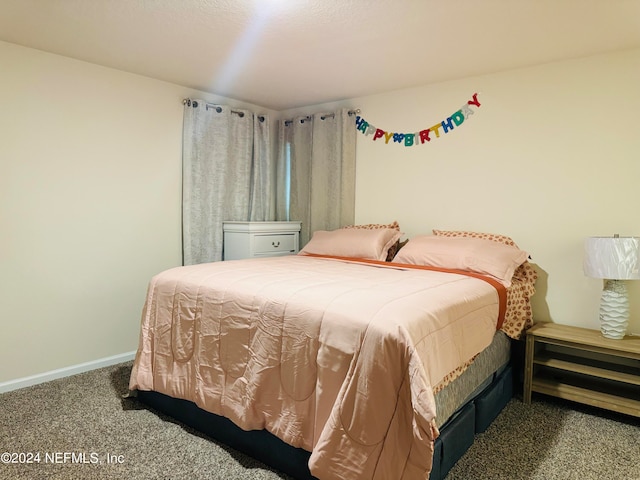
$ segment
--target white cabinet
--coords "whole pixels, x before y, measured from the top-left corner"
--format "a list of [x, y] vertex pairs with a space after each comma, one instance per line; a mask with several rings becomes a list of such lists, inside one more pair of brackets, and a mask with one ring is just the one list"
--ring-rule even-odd
[[223, 260], [266, 257], [295, 254], [299, 251], [299, 234], [302, 222], [243, 222], [229, 221], [223, 223], [224, 238], [223, 243]]

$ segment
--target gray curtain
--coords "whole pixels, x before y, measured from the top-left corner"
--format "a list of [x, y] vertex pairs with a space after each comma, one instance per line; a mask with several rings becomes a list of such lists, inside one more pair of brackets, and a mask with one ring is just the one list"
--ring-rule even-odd
[[246, 221], [253, 219], [266, 219], [274, 214], [273, 183], [267, 119], [263, 116], [257, 116], [246, 110], [232, 109], [227, 106], [208, 104], [201, 100], [187, 100], [184, 107], [183, 146], [183, 263], [187, 265], [222, 260], [222, 222], [226, 220]]
[[277, 220], [286, 220], [301, 221], [300, 242], [300, 247], [304, 246], [308, 240], [310, 231], [311, 165], [313, 122], [313, 117], [297, 117], [297, 118], [280, 122], [278, 145], [279, 152], [278, 157], [277, 202]]
[[354, 222], [355, 202], [355, 169], [356, 135], [355, 120], [347, 108], [338, 111], [280, 121], [278, 147], [276, 219], [281, 220], [292, 220], [301, 221], [300, 243], [301, 247], [306, 244], [315, 230], [333, 230]]
[[249, 220], [254, 221], [272, 221], [275, 217], [275, 162], [273, 158], [273, 150], [271, 147], [269, 121], [267, 115], [254, 115], [253, 132], [253, 162], [251, 186], [251, 201], [249, 215]]

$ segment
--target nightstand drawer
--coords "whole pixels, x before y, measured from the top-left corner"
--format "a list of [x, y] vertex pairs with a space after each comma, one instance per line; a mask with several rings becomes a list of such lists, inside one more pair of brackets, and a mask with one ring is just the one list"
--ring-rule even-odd
[[268, 234], [263, 235], [257, 234], [253, 236], [253, 252], [258, 255], [269, 254], [284, 252], [295, 252], [296, 250], [297, 235], [291, 234], [276, 234], [278, 235]]

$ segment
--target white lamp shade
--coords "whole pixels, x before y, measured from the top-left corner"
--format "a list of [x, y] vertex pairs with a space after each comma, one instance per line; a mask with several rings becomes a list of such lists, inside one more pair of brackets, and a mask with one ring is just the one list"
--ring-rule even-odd
[[584, 272], [588, 277], [616, 280], [623, 280], [640, 279], [640, 237], [588, 237], [585, 242], [584, 268]]

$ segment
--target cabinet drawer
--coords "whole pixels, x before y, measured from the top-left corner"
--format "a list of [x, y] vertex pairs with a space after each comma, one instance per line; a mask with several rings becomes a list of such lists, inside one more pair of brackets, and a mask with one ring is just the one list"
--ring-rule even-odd
[[281, 252], [297, 252], [296, 238], [296, 234], [264, 234], [266, 235], [256, 234], [253, 238], [253, 253], [257, 255], [270, 254]]

